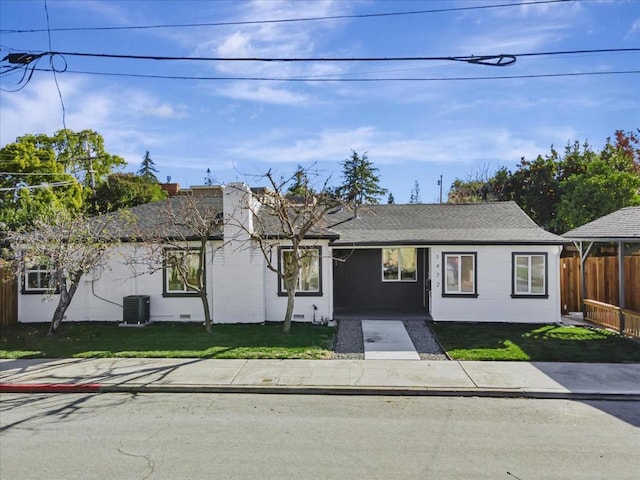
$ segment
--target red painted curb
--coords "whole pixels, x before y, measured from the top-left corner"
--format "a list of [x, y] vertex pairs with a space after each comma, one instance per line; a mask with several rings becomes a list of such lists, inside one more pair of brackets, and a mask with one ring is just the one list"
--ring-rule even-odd
[[7, 393], [94, 393], [100, 391], [100, 384], [36, 384], [32, 383], [28, 384], [8, 383], [0, 383], [0, 392]]

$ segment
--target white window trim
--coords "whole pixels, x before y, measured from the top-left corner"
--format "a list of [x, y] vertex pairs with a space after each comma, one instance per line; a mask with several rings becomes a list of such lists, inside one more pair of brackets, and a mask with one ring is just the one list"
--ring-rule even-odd
[[[170, 272], [173, 266], [169, 265], [165, 265], [163, 269], [164, 273], [164, 287], [163, 296], [187, 296], [198, 295], [198, 292], [194, 290], [189, 290], [183, 282], [184, 288], [179, 290], [170, 288]], [[182, 252], [186, 256], [191, 256], [189, 255], [197, 256], [200, 250], [196, 248], [167, 248], [163, 251], [164, 259], [162, 260], [166, 262], [166, 256], [175, 252]], [[207, 274], [203, 271], [203, 281]], [[203, 270], [205, 269], [203, 264]]]
[[[23, 293], [35, 293], [52, 292], [56, 289], [54, 285], [42, 286], [41, 283], [45, 275], [49, 275], [52, 279], [54, 273], [53, 269], [42, 266], [36, 266], [38, 267], [25, 268], [24, 276]], [[29, 275], [34, 273], [38, 273], [38, 280], [39, 284], [38, 287], [29, 287]]]

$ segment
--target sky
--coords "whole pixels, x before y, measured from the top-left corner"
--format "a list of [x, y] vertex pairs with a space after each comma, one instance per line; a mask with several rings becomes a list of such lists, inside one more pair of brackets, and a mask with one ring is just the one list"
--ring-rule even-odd
[[[7, 145], [23, 134], [52, 134], [62, 128], [95, 130], [104, 137], [106, 150], [127, 160], [126, 171], [136, 171], [147, 150], [157, 166], [159, 180], [177, 182], [183, 187], [203, 184], [207, 168], [218, 183], [241, 181], [262, 186], [268, 170], [283, 178], [292, 175], [298, 164], [317, 173], [317, 179], [340, 183], [341, 163], [354, 151], [365, 154], [378, 170], [381, 186], [391, 191], [397, 203], [406, 203], [417, 181], [422, 203], [439, 202], [438, 180], [442, 174], [444, 201], [450, 183], [504, 167], [514, 170], [522, 157], [532, 159], [578, 140], [599, 150], [615, 131], [640, 128], [640, 51], [563, 54], [556, 52], [640, 48], [640, 1], [586, 0], [531, 4], [518, 0], [375, 1], [371, 0], [208, 1], [4, 0], [0, 1], [0, 58], [10, 53], [66, 52], [51, 59], [58, 73], [51, 72], [50, 57], [42, 57], [32, 75], [22, 78], [22, 69], [0, 76], [0, 145]], [[173, 61], [78, 56], [71, 53], [220, 58], [349, 58], [447, 57], [516, 54], [513, 65], [493, 66], [443, 60], [343, 61], [339, 62]], [[132, 27], [165, 25], [160, 28], [94, 29], [98, 27]], [[552, 55], [521, 56], [533, 53], [557, 53]], [[273, 21], [316, 18], [302, 21]]]

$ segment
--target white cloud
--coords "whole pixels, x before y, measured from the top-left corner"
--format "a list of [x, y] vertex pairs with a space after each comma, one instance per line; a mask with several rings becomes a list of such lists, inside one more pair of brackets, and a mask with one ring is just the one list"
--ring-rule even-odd
[[227, 86], [219, 88], [215, 91], [221, 95], [240, 100], [254, 101], [263, 103], [293, 105], [299, 105], [306, 104], [309, 100], [308, 94], [293, 91], [264, 84], [251, 84], [247, 82], [235, 82]]
[[629, 31], [625, 36], [624, 39], [626, 40], [633, 37], [639, 32], [640, 32], [640, 17], [633, 22], [631, 27]]

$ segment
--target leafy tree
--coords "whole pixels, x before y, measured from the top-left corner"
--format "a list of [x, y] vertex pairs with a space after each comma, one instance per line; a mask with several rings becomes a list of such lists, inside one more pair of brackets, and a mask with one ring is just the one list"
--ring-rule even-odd
[[93, 199], [93, 184], [99, 185], [116, 168], [125, 165], [125, 161], [120, 157], [106, 153], [102, 137], [94, 131], [86, 130], [79, 132], [68, 130], [60, 130], [52, 136], [41, 134], [20, 136], [15, 142], [0, 149], [1, 158], [8, 174], [0, 179], [0, 220], [13, 227], [27, 223], [33, 223], [38, 216], [48, 215], [62, 207], [72, 214], [92, 209], [89, 199]]
[[64, 166], [56, 160], [55, 151], [50, 147], [40, 147], [32, 137], [20, 137], [17, 142], [7, 145], [0, 150], [0, 158], [2, 162], [2, 168], [6, 173], [0, 177], [0, 223], [4, 223], [9, 229], [16, 229], [21, 226], [33, 225], [37, 218], [49, 216], [58, 209], [65, 209], [75, 214], [83, 208], [82, 187], [72, 175], [65, 171]]
[[411, 204], [417, 204], [421, 203], [420, 191], [420, 187], [418, 181], [416, 180], [414, 184], [414, 186], [411, 191], [409, 202]]
[[102, 183], [97, 187], [95, 197], [96, 207], [98, 212], [105, 213], [146, 203], [159, 201], [167, 197], [167, 194], [156, 181], [152, 181], [149, 177], [141, 176], [137, 176], [132, 173], [115, 173], [108, 176], [106, 181]]
[[387, 204], [395, 204], [395, 200], [393, 194], [390, 192], [387, 199]]
[[379, 196], [383, 195], [388, 191], [379, 186], [380, 179], [376, 172], [378, 171], [368, 159], [366, 152], [360, 157], [356, 151], [352, 150], [352, 156], [340, 163], [342, 167], [343, 184], [337, 190], [339, 196], [348, 202], [356, 205], [371, 204], [379, 204], [378, 200]]
[[51, 288], [50, 298], [58, 297], [58, 304], [53, 314], [48, 334], [52, 335], [57, 332], [84, 274], [99, 271], [107, 266], [107, 260], [118, 242], [116, 226], [118, 224], [116, 216], [107, 216], [88, 218], [81, 214], [76, 216], [63, 208], [54, 212], [47, 218], [37, 218], [31, 226], [8, 232], [7, 240], [18, 253], [16, 257], [20, 271], [38, 266], [46, 266], [50, 272], [51, 278], [50, 284]]
[[565, 232], [589, 222], [626, 206], [640, 205], [640, 173], [636, 172], [633, 158], [628, 155], [624, 150], [607, 143], [601, 154], [587, 161], [585, 171], [580, 174], [575, 173], [571, 175], [561, 183], [561, 198], [557, 207], [557, 216], [554, 227], [557, 232]]
[[140, 169], [138, 170], [137, 174], [147, 180], [153, 182], [158, 183], [158, 180], [154, 173], [159, 172], [155, 165], [155, 162], [151, 159], [149, 151], [147, 150], [143, 158]]

